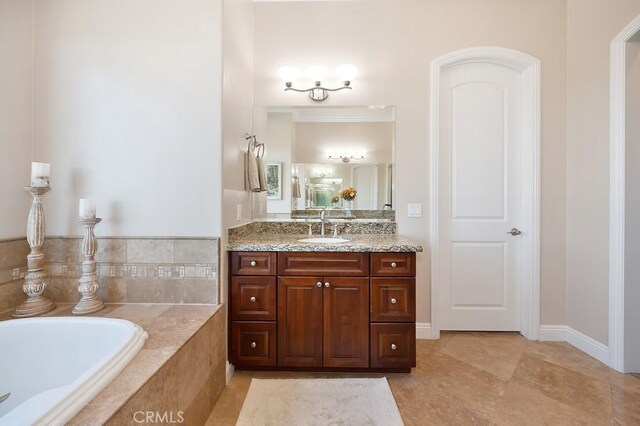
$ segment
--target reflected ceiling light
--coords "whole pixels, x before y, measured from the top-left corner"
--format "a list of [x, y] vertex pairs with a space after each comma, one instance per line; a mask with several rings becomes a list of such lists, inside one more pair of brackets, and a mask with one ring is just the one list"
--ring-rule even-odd
[[307, 75], [311, 80], [315, 82], [313, 87], [306, 89], [298, 89], [293, 87], [293, 82], [299, 78], [299, 72], [296, 68], [288, 66], [281, 67], [278, 72], [286, 87], [285, 92], [290, 90], [303, 93], [308, 92], [311, 99], [315, 101], [322, 101], [328, 98], [328, 92], [338, 91], [345, 89], [352, 89], [350, 85], [353, 78], [357, 72], [357, 67], [350, 64], [346, 64], [338, 67], [336, 73], [343, 83], [343, 87], [333, 88], [327, 88], [322, 86], [322, 80], [327, 76], [327, 68], [323, 66], [313, 66], [308, 68]]

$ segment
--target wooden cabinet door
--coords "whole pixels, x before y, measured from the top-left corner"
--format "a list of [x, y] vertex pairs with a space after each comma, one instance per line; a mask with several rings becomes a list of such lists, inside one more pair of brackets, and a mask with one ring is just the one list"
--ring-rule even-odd
[[324, 296], [324, 319], [323, 366], [328, 367], [369, 367], [369, 279], [356, 277], [351, 278], [325, 277], [323, 282]]
[[322, 343], [323, 289], [321, 277], [278, 277], [278, 288], [278, 365], [292, 367], [314, 367], [322, 365]]

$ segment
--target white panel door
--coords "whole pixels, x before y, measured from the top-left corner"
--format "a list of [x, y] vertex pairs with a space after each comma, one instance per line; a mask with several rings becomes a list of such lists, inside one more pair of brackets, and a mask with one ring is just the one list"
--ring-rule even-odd
[[521, 74], [511, 68], [491, 63], [463, 63], [443, 70], [441, 74], [439, 91], [438, 198], [438, 257], [434, 267], [440, 290], [437, 295], [439, 329], [444, 330], [520, 330], [519, 260], [522, 249], [522, 238], [508, 233], [512, 228], [522, 228], [521, 177], [522, 172], [521, 85]]
[[353, 186], [357, 191], [357, 197], [355, 198], [353, 208], [359, 210], [373, 210], [377, 209], [378, 175], [378, 169], [376, 165], [354, 165], [352, 168], [352, 180]]

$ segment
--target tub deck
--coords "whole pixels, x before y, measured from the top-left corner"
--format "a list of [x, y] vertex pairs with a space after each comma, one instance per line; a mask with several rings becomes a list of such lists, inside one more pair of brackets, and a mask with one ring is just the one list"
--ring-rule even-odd
[[[126, 368], [95, 398], [70, 421], [68, 425], [118, 425], [135, 423], [134, 416], [139, 419], [152, 413], [155, 419], [165, 419], [168, 424], [172, 418], [176, 423], [181, 416], [186, 424], [203, 424], [225, 386], [226, 366], [225, 341], [226, 337], [225, 326], [226, 318], [224, 305], [171, 305], [149, 304], [107, 304], [103, 310], [88, 316], [117, 318], [129, 320], [139, 325], [148, 332], [149, 337], [142, 349]], [[58, 303], [56, 310], [45, 316], [72, 316], [73, 304]], [[9, 312], [0, 316], [0, 320], [12, 319]]]

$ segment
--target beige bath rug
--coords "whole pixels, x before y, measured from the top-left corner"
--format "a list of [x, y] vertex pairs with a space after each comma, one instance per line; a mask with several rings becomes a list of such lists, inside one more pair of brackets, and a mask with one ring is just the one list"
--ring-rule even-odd
[[335, 425], [355, 426], [360, 425], [382, 425], [387, 426], [404, 425], [386, 378], [354, 378], [352, 379], [254, 379], [253, 378], [236, 426]]

